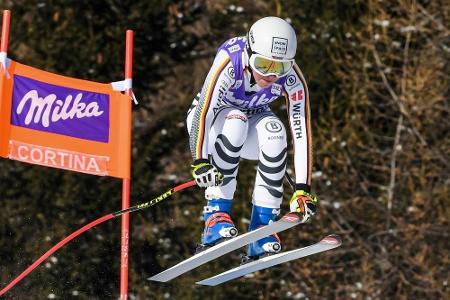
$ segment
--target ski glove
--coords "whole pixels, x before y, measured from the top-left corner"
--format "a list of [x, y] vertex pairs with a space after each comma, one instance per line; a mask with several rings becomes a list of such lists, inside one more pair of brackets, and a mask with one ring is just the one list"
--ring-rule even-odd
[[303, 216], [302, 223], [306, 222], [315, 214], [317, 206], [317, 198], [313, 195], [303, 190], [296, 190], [292, 197], [290, 201], [290, 208], [291, 212], [295, 212], [299, 213]]
[[193, 177], [196, 181], [199, 187], [207, 187], [218, 186], [222, 185], [224, 177], [222, 173], [213, 165], [206, 159], [196, 159], [191, 166], [193, 168], [192, 173]]

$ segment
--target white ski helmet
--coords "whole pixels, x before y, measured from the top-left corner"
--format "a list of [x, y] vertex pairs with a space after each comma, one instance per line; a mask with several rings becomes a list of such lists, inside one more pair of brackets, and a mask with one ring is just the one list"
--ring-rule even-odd
[[[296, 33], [290, 24], [286, 21], [277, 17], [264, 17], [253, 24], [248, 33], [246, 45], [250, 61], [250, 66], [255, 70], [262, 75], [268, 75], [272, 74], [280, 76], [283, 76], [283, 73], [287, 73], [293, 64], [296, 52], [297, 42]], [[285, 66], [280, 70], [268, 70], [265, 72], [261, 72], [261, 68], [255, 68], [254, 64], [255, 60], [255, 56], [265, 58], [273, 62], [282, 62]]]

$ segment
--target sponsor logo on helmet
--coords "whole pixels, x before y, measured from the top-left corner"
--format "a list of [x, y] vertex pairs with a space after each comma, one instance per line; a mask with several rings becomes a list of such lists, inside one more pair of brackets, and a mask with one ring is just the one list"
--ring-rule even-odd
[[288, 44], [288, 40], [284, 38], [277, 37], [273, 37], [272, 40], [272, 48], [271, 52], [274, 54], [276, 54], [285, 55], [287, 52]]
[[251, 44], [254, 44], [255, 43], [254, 34], [253, 36], [253, 31], [252, 29], [249, 33], [250, 40]]

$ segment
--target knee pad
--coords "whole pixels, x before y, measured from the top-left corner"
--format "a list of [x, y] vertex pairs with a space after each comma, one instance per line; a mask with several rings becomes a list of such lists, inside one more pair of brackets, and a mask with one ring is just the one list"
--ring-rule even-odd
[[244, 113], [236, 109], [234, 109], [229, 111], [224, 117], [224, 124], [222, 129], [222, 133], [229, 141], [234, 147], [242, 147], [243, 144], [247, 136], [248, 130], [248, 121], [247, 117]]

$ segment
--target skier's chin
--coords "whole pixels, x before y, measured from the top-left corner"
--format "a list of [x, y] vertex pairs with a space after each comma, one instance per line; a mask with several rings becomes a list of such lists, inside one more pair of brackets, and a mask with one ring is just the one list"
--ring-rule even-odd
[[268, 87], [274, 83], [274, 81], [267, 81], [263, 79], [260, 79], [257, 83], [261, 88], [265, 88]]

